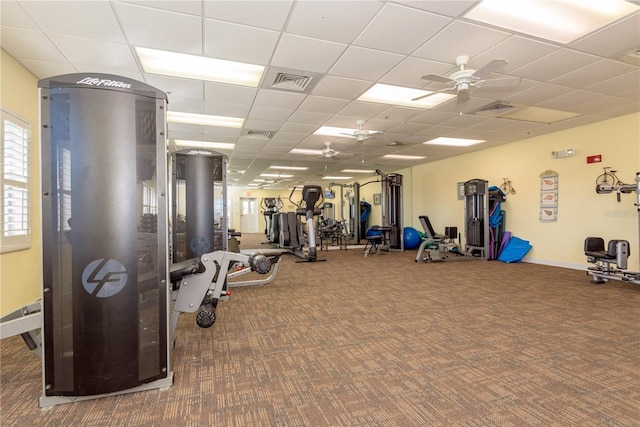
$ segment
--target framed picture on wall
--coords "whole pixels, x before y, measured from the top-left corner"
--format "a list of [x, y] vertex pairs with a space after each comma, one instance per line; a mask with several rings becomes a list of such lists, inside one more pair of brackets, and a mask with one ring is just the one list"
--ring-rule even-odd
[[458, 182], [457, 185], [457, 199], [460, 200], [464, 200], [465, 196], [464, 191], [464, 182]]
[[381, 205], [382, 201], [382, 194], [380, 193], [377, 193], [373, 194], [373, 199], [374, 205]]

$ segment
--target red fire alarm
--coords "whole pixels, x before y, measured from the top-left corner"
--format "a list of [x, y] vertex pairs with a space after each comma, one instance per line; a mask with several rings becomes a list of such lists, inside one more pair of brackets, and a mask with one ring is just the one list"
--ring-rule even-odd
[[602, 160], [602, 155], [599, 154], [599, 155], [588, 156], [587, 159], [587, 163], [600, 163]]

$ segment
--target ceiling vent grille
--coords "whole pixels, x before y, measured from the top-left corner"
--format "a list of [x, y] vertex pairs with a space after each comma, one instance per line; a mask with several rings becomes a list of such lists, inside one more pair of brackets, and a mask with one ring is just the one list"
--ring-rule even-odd
[[490, 117], [498, 117], [504, 114], [520, 108], [522, 106], [515, 104], [510, 104], [503, 101], [498, 101], [484, 106], [474, 112], [475, 115]]
[[275, 78], [272, 84], [272, 87], [279, 89], [293, 90], [303, 92], [311, 81], [312, 77], [308, 76], [291, 74], [287, 73], [278, 73]]
[[246, 135], [248, 136], [255, 137], [262, 137], [266, 138], [271, 139], [273, 135], [273, 132], [269, 131], [261, 130], [248, 130]]
[[322, 75], [320, 73], [275, 67], [269, 67], [263, 78], [262, 88], [308, 94], [319, 81]]

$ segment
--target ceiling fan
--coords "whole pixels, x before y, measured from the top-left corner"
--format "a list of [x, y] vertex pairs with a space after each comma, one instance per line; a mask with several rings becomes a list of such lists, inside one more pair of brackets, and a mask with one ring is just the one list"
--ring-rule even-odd
[[380, 131], [373, 131], [365, 130], [363, 127], [365, 123], [365, 120], [357, 120], [356, 123], [359, 129], [354, 130], [353, 133], [340, 133], [345, 136], [356, 139], [357, 143], [360, 143], [372, 138], [374, 138], [379, 135], [383, 135], [384, 133]]
[[510, 77], [499, 79], [485, 79], [496, 70], [508, 64], [508, 61], [504, 59], [494, 59], [478, 70], [468, 69], [465, 68], [469, 60], [469, 56], [465, 55], [461, 55], [455, 58], [455, 63], [460, 69], [452, 73], [448, 77], [434, 74], [429, 74], [422, 76], [422, 79], [445, 83], [448, 87], [438, 91], [412, 99], [413, 102], [433, 95], [437, 93], [453, 91], [457, 92], [457, 104], [462, 104], [470, 100], [469, 90], [482, 87], [489, 88], [514, 89], [519, 85], [521, 78]]
[[349, 158], [353, 156], [353, 153], [345, 153], [335, 150], [331, 148], [331, 142], [327, 141], [328, 142], [324, 142], [325, 146], [326, 147], [322, 149], [322, 157], [328, 159], [334, 159]]

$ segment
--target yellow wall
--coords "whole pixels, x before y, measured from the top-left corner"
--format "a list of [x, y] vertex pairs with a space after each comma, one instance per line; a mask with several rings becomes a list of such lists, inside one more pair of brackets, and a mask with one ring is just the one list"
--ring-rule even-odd
[[41, 297], [41, 226], [39, 190], [40, 186], [38, 97], [37, 78], [28, 71], [2, 49], [0, 63], [0, 104], [5, 108], [27, 119], [31, 124], [30, 171], [31, 248], [14, 252], [0, 254], [0, 316], [32, 302]]
[[[502, 208], [507, 212], [505, 228], [519, 237], [530, 241], [533, 247], [524, 261], [578, 268], [587, 266], [583, 250], [584, 239], [588, 236], [599, 236], [607, 240], [619, 237], [630, 241], [632, 256], [628, 265], [631, 270], [638, 270], [638, 214], [634, 205], [637, 200], [636, 193], [622, 195], [622, 203], [618, 205], [614, 194], [595, 194], [595, 179], [602, 171], [602, 166], [610, 166], [618, 170], [618, 177], [625, 182], [635, 182], [635, 173], [640, 171], [640, 113], [626, 116], [533, 138], [419, 166], [413, 168], [413, 220], [419, 231], [418, 215], [428, 215], [436, 231], [442, 233], [445, 226], [457, 226], [463, 233], [464, 203], [457, 199], [456, 182], [477, 178], [488, 180], [490, 185], [500, 185], [505, 177], [510, 178], [517, 193], [508, 197]], [[558, 222], [539, 222], [540, 174], [548, 169], [559, 173]], [[574, 147], [577, 153], [575, 157], [553, 159], [550, 152]], [[603, 154], [602, 164], [586, 164], [586, 156]]]

